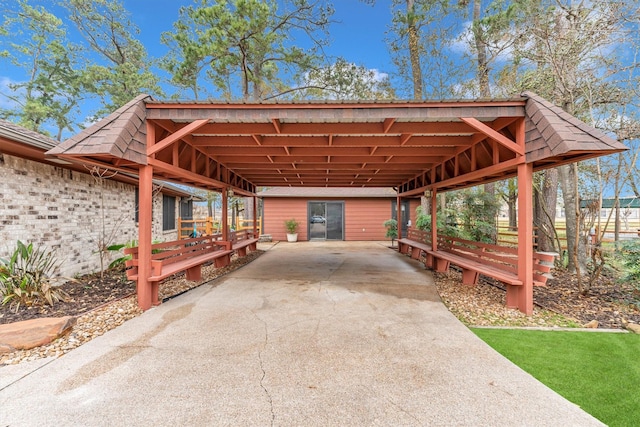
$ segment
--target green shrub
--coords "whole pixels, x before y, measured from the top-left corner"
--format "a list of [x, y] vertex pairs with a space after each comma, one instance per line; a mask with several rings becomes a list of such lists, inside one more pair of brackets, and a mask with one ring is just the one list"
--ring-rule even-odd
[[[127, 243], [111, 245], [107, 247], [107, 250], [111, 252], [119, 252], [123, 249], [128, 248], [132, 248], [137, 246], [137, 240], [133, 240]], [[131, 255], [124, 255], [123, 255], [114, 260], [109, 264], [109, 269], [117, 267], [124, 266], [126, 261], [132, 259]]]
[[622, 263], [624, 267], [625, 273], [623, 280], [636, 284], [636, 287], [640, 289], [640, 239], [635, 239], [633, 240], [625, 241], [621, 246], [619, 251], [620, 253]]
[[285, 221], [285, 226], [287, 230], [287, 233], [291, 234], [295, 234], [297, 231], [299, 224], [299, 222], [295, 219], [293, 218]]
[[[446, 212], [445, 215], [439, 214], [437, 218], [437, 229], [439, 234], [454, 237], [458, 237], [459, 232], [455, 218], [455, 209], [450, 212]], [[416, 228], [425, 231], [431, 231], [431, 215], [425, 213], [422, 206], [418, 206], [416, 210]]]
[[12, 255], [9, 259], [0, 259], [0, 294], [2, 298], [2, 305], [9, 303], [17, 312], [21, 304], [30, 305], [40, 303], [52, 305], [56, 302], [65, 300], [68, 296], [64, 291], [55, 285], [51, 276], [59, 265], [54, 252], [39, 248], [34, 248], [32, 243], [25, 245], [19, 240], [17, 246]]
[[393, 246], [393, 241], [398, 238], [398, 225], [397, 220], [393, 219], [389, 219], [384, 222], [383, 225], [386, 229], [386, 237], [391, 239]]

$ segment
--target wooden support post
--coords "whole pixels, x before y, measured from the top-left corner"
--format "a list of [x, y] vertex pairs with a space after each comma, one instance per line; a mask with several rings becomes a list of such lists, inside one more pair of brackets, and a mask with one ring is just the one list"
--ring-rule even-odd
[[228, 218], [228, 187], [224, 187], [222, 194], [222, 241], [229, 241]]
[[[137, 288], [138, 305], [143, 311], [148, 309], [157, 302], [157, 282], [150, 282], [148, 279], [151, 275], [152, 215], [153, 168], [152, 166], [147, 165], [140, 167], [139, 172], [139, 231], [138, 239], [139, 243], [139, 268]], [[154, 286], [156, 290], [155, 300], [153, 291]]]
[[401, 207], [402, 199], [398, 194], [396, 204], [397, 214], [396, 212], [397, 223], [397, 230], [398, 238], [402, 238], [402, 211]]
[[206, 220], [206, 227], [205, 231], [206, 235], [212, 235], [213, 233], [213, 218], [211, 217], [207, 217]]
[[254, 219], [253, 226], [253, 236], [254, 238], [258, 237], [258, 225], [257, 204], [257, 198], [254, 194], [253, 199], [253, 221]]
[[431, 243], [433, 251], [437, 250], [437, 191], [434, 187], [431, 192], [431, 239]]
[[[524, 163], [519, 165], [517, 170], [518, 184], [518, 277], [523, 282], [523, 286], [507, 286], [506, 303], [508, 307], [516, 308], [528, 315], [533, 315], [533, 164]], [[516, 139], [518, 143], [524, 146], [524, 119], [517, 122]]]

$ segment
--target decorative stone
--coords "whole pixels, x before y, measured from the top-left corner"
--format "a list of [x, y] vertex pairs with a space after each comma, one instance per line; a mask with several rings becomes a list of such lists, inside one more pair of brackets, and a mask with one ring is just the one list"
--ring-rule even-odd
[[626, 326], [627, 330], [628, 330], [636, 334], [640, 334], [640, 325], [633, 323], [628, 323]]
[[6, 353], [18, 350], [25, 350], [41, 346], [50, 343], [70, 330], [76, 324], [76, 318], [71, 316], [56, 318], [42, 318], [0, 325], [0, 353]]
[[598, 328], [599, 324], [599, 322], [598, 321], [594, 319], [583, 326], [585, 328], [591, 328], [595, 329]]

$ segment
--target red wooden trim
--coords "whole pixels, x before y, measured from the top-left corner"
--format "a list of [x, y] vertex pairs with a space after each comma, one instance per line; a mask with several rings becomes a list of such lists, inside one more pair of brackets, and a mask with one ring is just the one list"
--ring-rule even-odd
[[461, 118], [461, 120], [482, 133], [488, 137], [502, 145], [512, 151], [522, 156], [525, 154], [524, 148], [508, 138], [485, 124], [474, 118]]
[[249, 109], [266, 110], [310, 109], [315, 110], [334, 109], [338, 110], [349, 109], [388, 109], [409, 108], [413, 109], [418, 108], [448, 108], [457, 107], [464, 108], [471, 107], [476, 108], [485, 107], [526, 106], [526, 100], [503, 100], [499, 101], [478, 102], [474, 101], [446, 102], [406, 102], [374, 103], [309, 103], [303, 104], [263, 103], [239, 103], [235, 104], [225, 103], [216, 104], [206, 103], [170, 103], [166, 102], [160, 103], [145, 103], [146, 109], [176, 109], [180, 110], [191, 109], [195, 110], [199, 109], [222, 110], [245, 110]]
[[154, 144], [147, 144], [147, 155], [150, 156], [167, 147], [181, 139], [189, 135], [199, 128], [208, 123], [210, 121], [207, 119], [203, 119], [201, 120], [197, 120], [187, 125], [180, 129], [158, 142]]

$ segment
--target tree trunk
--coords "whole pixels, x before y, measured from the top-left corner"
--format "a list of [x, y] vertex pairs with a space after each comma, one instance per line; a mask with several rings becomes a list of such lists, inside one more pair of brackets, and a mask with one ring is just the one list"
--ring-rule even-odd
[[507, 203], [508, 212], [509, 230], [517, 230], [517, 201], [518, 197], [516, 181], [514, 178], [508, 180], [508, 184]]
[[486, 98], [491, 98], [491, 93], [489, 83], [489, 71], [486, 46], [483, 40], [482, 28], [480, 23], [481, 13], [481, 0], [474, 0], [473, 5], [473, 31], [474, 39], [477, 55], [477, 73], [480, 92], [480, 96]]
[[558, 169], [550, 169], [545, 171], [542, 175], [541, 181], [534, 193], [535, 200], [534, 217], [534, 224], [538, 230], [537, 235], [538, 249], [542, 251], [554, 252], [555, 251], [562, 252], [562, 248], [557, 248], [555, 244], [555, 223], [557, 199], [558, 179]]
[[422, 99], [423, 94], [422, 79], [422, 73], [420, 61], [419, 40], [419, 36], [418, 29], [415, 22], [415, 11], [414, 0], [407, 0], [407, 13], [409, 52], [412, 71], [412, 75], [414, 90], [413, 89], [414, 99], [418, 100]]
[[578, 209], [579, 198], [577, 186], [577, 164], [559, 166], [558, 171], [559, 180], [562, 189], [566, 216], [566, 231], [568, 255], [568, 270], [573, 273], [583, 274], [587, 271], [586, 266], [587, 253], [586, 244], [583, 237], [580, 232], [579, 207]]

